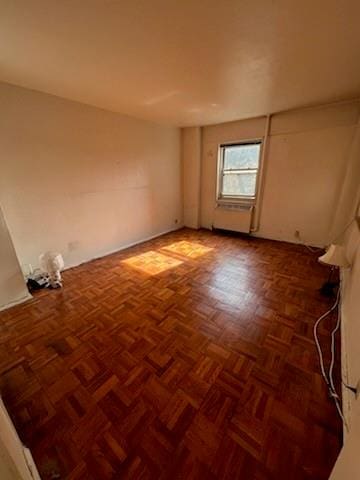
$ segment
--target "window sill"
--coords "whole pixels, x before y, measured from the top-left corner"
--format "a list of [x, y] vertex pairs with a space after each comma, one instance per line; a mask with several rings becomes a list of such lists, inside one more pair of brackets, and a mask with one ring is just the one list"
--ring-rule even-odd
[[218, 198], [216, 201], [217, 205], [236, 205], [243, 206], [252, 207], [256, 204], [256, 200], [255, 198], [247, 199], [241, 198], [243, 199], [237, 198], [225, 198], [227, 199], [222, 198]]

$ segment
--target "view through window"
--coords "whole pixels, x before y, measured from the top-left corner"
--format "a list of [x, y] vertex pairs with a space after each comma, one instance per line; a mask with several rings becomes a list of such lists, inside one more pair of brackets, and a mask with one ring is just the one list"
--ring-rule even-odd
[[233, 199], [256, 200], [257, 181], [260, 161], [261, 141], [256, 142], [246, 143], [231, 145], [225, 145], [221, 146], [220, 157], [220, 163], [218, 183], [218, 199]]

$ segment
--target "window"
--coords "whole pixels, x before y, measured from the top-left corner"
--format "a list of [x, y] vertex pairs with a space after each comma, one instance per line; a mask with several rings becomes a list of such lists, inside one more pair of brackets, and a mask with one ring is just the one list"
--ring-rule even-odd
[[243, 200], [249, 202], [254, 201], [256, 197], [259, 166], [260, 161], [261, 141], [243, 143], [231, 145], [221, 145], [220, 152], [218, 180], [218, 200]]

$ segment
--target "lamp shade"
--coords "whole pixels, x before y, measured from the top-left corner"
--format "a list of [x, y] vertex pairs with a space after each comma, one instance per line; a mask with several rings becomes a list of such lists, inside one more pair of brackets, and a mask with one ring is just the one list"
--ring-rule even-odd
[[318, 261], [321, 263], [333, 266], [342, 267], [347, 268], [351, 266], [346, 256], [345, 249], [343, 246], [332, 244], [328, 249], [325, 254], [318, 258]]

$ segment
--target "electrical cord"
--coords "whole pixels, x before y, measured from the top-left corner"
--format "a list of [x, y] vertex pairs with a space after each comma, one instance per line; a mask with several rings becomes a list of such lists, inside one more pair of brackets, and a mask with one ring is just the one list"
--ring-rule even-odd
[[304, 244], [305, 247], [312, 253], [317, 253], [323, 250], [322, 248], [318, 247], [312, 247], [308, 245]]
[[[318, 318], [314, 325], [313, 330], [314, 338], [318, 353], [321, 373], [328, 387], [330, 397], [333, 398], [338, 413], [347, 431], [349, 431], [349, 428], [343, 413], [340, 403], [340, 398], [336, 390], [333, 377], [333, 373], [335, 361], [335, 336], [341, 325], [341, 297], [342, 283], [340, 277], [340, 282], [335, 303], [330, 309]], [[338, 309], [337, 314], [337, 319], [336, 324], [331, 333], [331, 360], [328, 374], [326, 373], [325, 368], [322, 350], [318, 337], [318, 328], [321, 322], [337, 308]], [[357, 204], [354, 217], [348, 222], [340, 233], [333, 239], [331, 243], [335, 242], [344, 235], [356, 219], [359, 214], [360, 204], [360, 199], [359, 197]], [[343, 379], [341, 378], [342, 384], [356, 395], [357, 393], [357, 389], [344, 383]], [[304, 246], [312, 252], [317, 251], [313, 248], [306, 245]]]
[[[336, 301], [330, 309], [318, 318], [314, 325], [313, 330], [314, 338], [318, 353], [321, 373], [328, 387], [330, 396], [334, 401], [338, 413], [345, 427], [348, 431], [348, 426], [342, 411], [340, 403], [340, 398], [337, 392], [334, 384], [333, 373], [335, 358], [335, 340], [336, 332], [339, 330], [341, 322], [341, 312], [340, 308], [341, 300], [341, 286], [340, 284], [337, 294]], [[326, 373], [321, 345], [318, 336], [318, 328], [321, 322], [333, 312], [338, 307], [337, 319], [336, 324], [331, 333], [331, 360], [328, 373]]]
[[303, 242], [301, 237], [299, 233], [298, 236], [298, 238], [301, 245], [302, 245], [308, 250], [312, 253], [317, 253], [323, 250], [322, 248], [316, 247], [312, 247], [304, 243]]
[[326, 373], [324, 365], [323, 356], [320, 343], [318, 339], [318, 337], [317, 330], [320, 323], [337, 308], [339, 301], [340, 290], [339, 288], [337, 295], [336, 300], [333, 306], [326, 312], [318, 318], [314, 325], [313, 330], [314, 339], [316, 344], [317, 350], [318, 351], [320, 367], [322, 375], [327, 385], [329, 385], [329, 382], [328, 377]]

